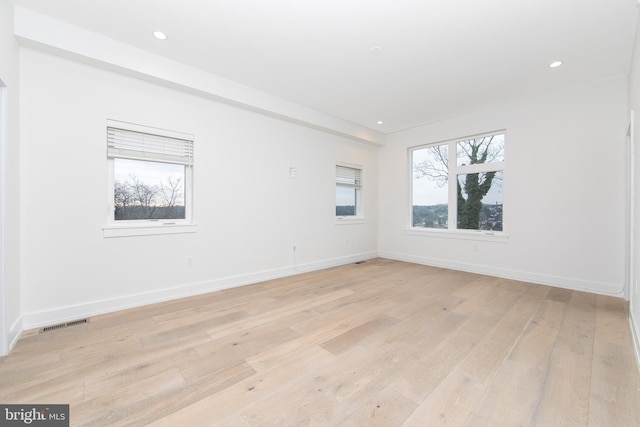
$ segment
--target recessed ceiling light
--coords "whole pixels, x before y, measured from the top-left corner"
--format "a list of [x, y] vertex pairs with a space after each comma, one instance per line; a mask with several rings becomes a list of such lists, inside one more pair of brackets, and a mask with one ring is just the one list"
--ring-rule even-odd
[[563, 64], [562, 61], [556, 61], [552, 62], [549, 66], [551, 68], [556, 68], [562, 65]]
[[164, 40], [168, 38], [167, 37], [166, 34], [160, 31], [156, 31], [153, 33], [154, 37], [155, 37], [160, 40]]
[[377, 46], [370, 48], [369, 53], [372, 55], [377, 55], [381, 52], [382, 48], [378, 46]]
[[384, 122], [381, 120], [377, 121], [378, 126], [379, 125], [382, 125]]

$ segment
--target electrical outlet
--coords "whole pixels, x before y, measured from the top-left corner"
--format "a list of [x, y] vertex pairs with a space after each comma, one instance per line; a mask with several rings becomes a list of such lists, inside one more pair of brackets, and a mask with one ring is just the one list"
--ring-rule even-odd
[[295, 253], [296, 253], [297, 248], [296, 248], [295, 244], [292, 248], [292, 252]]
[[195, 264], [194, 263], [193, 257], [189, 256], [186, 259], [186, 263], [187, 267], [191, 267]]

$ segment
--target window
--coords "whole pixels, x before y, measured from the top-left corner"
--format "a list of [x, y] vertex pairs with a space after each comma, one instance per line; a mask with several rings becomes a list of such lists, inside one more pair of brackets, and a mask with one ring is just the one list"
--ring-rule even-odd
[[503, 191], [505, 163], [504, 155], [505, 133], [501, 132], [411, 148], [410, 155], [412, 181], [411, 227], [422, 229], [471, 230], [503, 232]]
[[[191, 225], [193, 149], [193, 136], [180, 133], [109, 120], [107, 124], [107, 155], [110, 173], [108, 226], [104, 229], [106, 237], [135, 234], [162, 234], [166, 232], [176, 232], [193, 231], [179, 227]], [[148, 228], [156, 231], [137, 233], [130, 233], [131, 228]], [[129, 229], [125, 234], [109, 231], [118, 227]], [[173, 226], [173, 231], [166, 231]]]
[[363, 216], [362, 199], [362, 168], [353, 165], [337, 164], [336, 167], [336, 217], [338, 220], [349, 219], [361, 219]]

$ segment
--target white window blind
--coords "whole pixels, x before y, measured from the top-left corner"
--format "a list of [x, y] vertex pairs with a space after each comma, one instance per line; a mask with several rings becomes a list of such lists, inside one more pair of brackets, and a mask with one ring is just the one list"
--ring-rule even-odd
[[124, 123], [109, 121], [107, 128], [107, 157], [112, 158], [117, 158], [163, 162], [193, 166], [193, 138], [186, 134], [164, 135], [152, 128], [146, 129], [138, 126], [139, 129], [130, 129], [137, 127], [134, 125], [128, 126]]
[[361, 189], [361, 169], [338, 165], [336, 165], [336, 186], [350, 188]]

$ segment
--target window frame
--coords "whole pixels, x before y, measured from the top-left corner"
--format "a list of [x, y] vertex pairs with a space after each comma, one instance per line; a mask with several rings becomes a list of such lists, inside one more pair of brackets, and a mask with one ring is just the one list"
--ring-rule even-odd
[[[503, 179], [506, 179], [507, 171], [506, 155], [507, 137], [506, 129], [482, 133], [409, 147], [407, 152], [409, 171], [408, 224], [406, 232], [412, 235], [441, 237], [461, 239], [507, 242], [509, 237], [506, 226], [506, 192], [504, 186], [502, 190], [503, 194], [502, 206], [502, 231], [488, 230], [457, 229], [457, 185], [450, 179], [454, 176], [457, 181], [458, 176], [474, 173], [502, 172]], [[418, 150], [441, 145], [448, 145], [448, 170], [449, 178], [447, 182], [448, 200], [448, 228], [444, 229], [413, 226], [414, 172], [413, 153]], [[457, 158], [457, 144], [461, 142], [495, 135], [504, 135], [504, 157], [503, 161], [465, 165], [458, 165]]]
[[193, 221], [193, 149], [194, 135], [114, 120], [108, 118], [106, 129], [108, 134], [110, 129], [118, 129], [123, 131], [140, 133], [186, 141], [190, 143], [190, 160], [180, 161], [162, 159], [156, 157], [152, 154], [144, 153], [144, 158], [136, 159], [163, 164], [182, 164], [184, 168], [184, 197], [185, 219], [165, 219], [115, 220], [115, 201], [114, 197], [115, 183], [115, 159], [131, 159], [133, 157], [121, 156], [110, 151], [108, 135], [107, 139], [106, 154], [108, 175], [107, 190], [107, 211], [106, 224], [102, 228], [104, 237], [119, 237], [187, 233], [196, 232], [196, 225]]
[[355, 191], [355, 215], [339, 215], [335, 214], [335, 209], [337, 205], [334, 192], [334, 216], [336, 224], [346, 224], [363, 223], [365, 218], [364, 213], [364, 199], [363, 195], [364, 189], [364, 168], [360, 165], [337, 161], [335, 164], [335, 187], [336, 191], [340, 187], [350, 187], [347, 185], [337, 183], [338, 175], [338, 168], [345, 168], [360, 171], [355, 175], [359, 175], [359, 183], [357, 183], [352, 187]]

